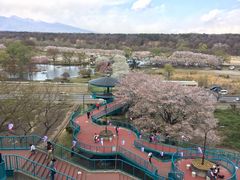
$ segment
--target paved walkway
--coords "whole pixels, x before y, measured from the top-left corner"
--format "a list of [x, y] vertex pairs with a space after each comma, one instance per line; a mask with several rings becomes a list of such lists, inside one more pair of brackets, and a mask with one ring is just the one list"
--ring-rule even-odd
[[[189, 179], [202, 180], [207, 178], [203, 178], [198, 176], [194, 178], [192, 177], [192, 173], [191, 169], [192, 168], [188, 169], [186, 167], [187, 164], [191, 164], [191, 163], [193, 159], [189, 159], [185, 160], [182, 160], [178, 161], [178, 166], [181, 171], [184, 171], [184, 179], [188, 180]], [[220, 173], [220, 174], [225, 176], [225, 179], [229, 179], [231, 176], [231, 175], [228, 171], [228, 170], [222, 167], [221, 166]]]
[[[111, 146], [123, 147], [124, 148], [136, 155], [147, 161], [148, 161], [147, 153], [143, 152], [142, 152], [134, 146], [134, 140], [137, 139], [136, 135], [131, 131], [124, 128], [119, 128], [119, 136], [114, 135], [114, 137], [112, 141], [105, 140], [103, 145], [101, 149], [99, 148], [97, 149], [93, 147], [96, 146], [101, 146], [100, 142], [96, 144], [93, 139], [95, 133], [99, 134], [100, 132], [101, 131], [105, 129], [105, 126], [101, 126], [94, 124], [91, 120], [87, 118], [87, 115], [83, 115], [77, 118], [76, 123], [80, 125], [81, 129], [80, 134], [79, 132], [78, 138], [79, 142], [94, 146], [90, 149], [88, 150], [103, 152], [111, 152]], [[162, 176], [163, 176], [167, 177], [168, 173], [169, 172], [171, 167], [171, 163], [169, 162], [161, 162], [160, 160], [153, 158], [152, 160], [152, 164], [156, 167], [158, 168], [158, 173]], [[94, 110], [92, 111], [92, 115], [94, 115], [99, 112], [105, 109], [102, 105], [99, 110]], [[108, 126], [108, 129], [115, 133], [115, 127], [113, 126]], [[108, 107], [114, 106], [113, 105], [113, 104], [109, 104]], [[123, 140], [125, 141], [124, 146], [123, 144]], [[149, 162], [149, 166], [151, 166], [150, 164]]]
[[[137, 139], [136, 135], [131, 131], [124, 128], [119, 128], [119, 134], [118, 138], [115, 134], [115, 127], [110, 125], [109, 124], [108, 129], [114, 132], [114, 136], [112, 140], [112, 141], [105, 140], [102, 146], [100, 143], [94, 143], [94, 142], [93, 138], [95, 133], [99, 134], [101, 131], [105, 129], [105, 126], [101, 126], [97, 125], [94, 123], [92, 123], [91, 119], [88, 119], [86, 114], [85, 114], [81, 116], [80, 116], [76, 119], [76, 123], [80, 125], [81, 129], [80, 134], [79, 132], [78, 138], [79, 142], [86, 144], [91, 146], [86, 146], [85, 148], [92, 151], [101, 152], [110, 152], [112, 151], [111, 147], [114, 146], [118, 147], [122, 147], [124, 148], [143, 159], [148, 160], [147, 153], [143, 152], [142, 152], [134, 146], [134, 140]], [[159, 175], [167, 177], [169, 170], [170, 172], [171, 166], [171, 162], [161, 162], [160, 160], [153, 158], [152, 161], [152, 165], [153, 165], [158, 168], [158, 173]], [[159, 145], [153, 144], [144, 141], [144, 145], [148, 146], [148, 147], [156, 149], [160, 151], [169, 152], [174, 152], [177, 150], [176, 149]], [[188, 169], [187, 171], [186, 168], [187, 160], [186, 161], [181, 161], [180, 165], [180, 169], [187, 173], [185, 175], [184, 179], [194, 179], [191, 177], [191, 173]], [[98, 110], [96, 110], [96, 109], [91, 112], [91, 116], [104, 110], [104, 106], [103, 106]], [[230, 175], [228, 171], [222, 167], [225, 177], [230, 177]], [[108, 104], [108, 107], [112, 107], [115, 103], [110, 103], [112, 104]], [[198, 178], [193, 178], [196, 179], [206, 179], [204, 178], [196, 177]], [[150, 162], [148, 166], [151, 166]], [[123, 139], [124, 141], [126, 143], [123, 143]], [[102, 147], [98, 148], [96, 148], [100, 146]]]

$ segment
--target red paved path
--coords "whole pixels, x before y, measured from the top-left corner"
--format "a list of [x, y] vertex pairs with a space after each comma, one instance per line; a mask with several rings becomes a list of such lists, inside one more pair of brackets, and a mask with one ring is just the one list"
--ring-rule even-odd
[[[189, 159], [185, 160], [182, 160], [178, 161], [178, 166], [181, 171], [184, 171], [184, 178], [187, 180], [189, 179], [202, 180], [207, 178], [203, 178], [198, 176], [194, 178], [193, 178], [191, 173], [192, 173], [191, 169], [187, 169], [186, 166], [187, 164], [191, 164], [192, 160], [193, 159]], [[228, 170], [222, 167], [220, 169], [220, 174], [222, 174], [226, 177], [224, 178], [227, 179], [231, 177], [231, 175], [228, 171]]]
[[[136, 148], [135, 148], [134, 144], [134, 140], [137, 138], [133, 132], [124, 128], [119, 128], [119, 139], [115, 136], [112, 141], [112, 142], [108, 141], [104, 141], [104, 143], [103, 147], [106, 146], [117, 146], [117, 144], [121, 147], [122, 147], [130, 151], [139, 156], [145, 160], [148, 160], [147, 153], [142, 152]], [[83, 142], [83, 143], [95, 146], [101, 146], [101, 144], [99, 143], [94, 143], [93, 139], [94, 133], [98, 133], [99, 135], [99, 132], [105, 129], [105, 126], [100, 126], [93, 123], [92, 122], [92, 121], [87, 119], [87, 115], [82, 115], [76, 119], [76, 123], [80, 125], [81, 129], [80, 134], [79, 132], [78, 138], [79, 142]], [[164, 162], [164, 163], [157, 159], [153, 158], [152, 160], [152, 164], [156, 167], [158, 168], [158, 173], [163, 176], [167, 176], [169, 171], [171, 167], [171, 163], [169, 162]], [[100, 107], [100, 110], [93, 110], [92, 115], [93, 115], [103, 110], [104, 110], [104, 106]], [[115, 133], [115, 130], [113, 126], [108, 126], [108, 129]], [[125, 140], [125, 144], [123, 146], [122, 143], [123, 138]], [[114, 106], [113, 105], [113, 104], [109, 104], [108, 107]], [[99, 149], [96, 151], [103, 151], [103, 149]], [[105, 152], [107, 151], [107, 148], [106, 150], [105, 148]], [[94, 151], [94, 147], [92, 150]], [[109, 151], [111, 148], [108, 149]]]
[[[79, 132], [78, 138], [79, 142], [86, 143], [84, 144], [92, 145], [92, 147], [86, 147], [86, 149], [99, 152], [111, 152], [111, 148], [108, 147], [113, 146], [119, 146], [124, 148], [132, 152], [137, 155], [146, 160], [148, 160], [147, 153], [142, 152], [134, 146], [134, 140], [137, 139], [137, 138], [133, 132], [124, 128], [119, 128], [119, 137], [114, 136], [113, 140], [111, 142], [106, 140], [104, 142], [102, 149], [97, 148], [93, 146], [101, 146], [101, 144], [99, 143], [94, 143], [93, 138], [95, 133], [99, 134], [100, 132], [101, 131], [105, 129], [105, 126], [100, 126], [95, 124], [89, 119], [87, 119], [87, 115], [85, 114], [76, 119], [76, 123], [80, 125], [81, 129], [80, 134]], [[167, 177], [169, 170], [170, 172], [171, 167], [171, 163], [169, 162], [161, 162], [160, 160], [153, 158], [152, 160], [152, 164], [156, 167], [158, 168], [158, 173], [162, 176], [163, 176]], [[153, 144], [146, 142], [144, 142], [144, 144], [151, 148], [166, 152], [175, 152], [176, 150], [169, 147], [165, 147], [160, 145]], [[189, 180], [189, 179], [193, 179], [190, 175], [191, 175], [189, 170], [186, 170], [186, 164], [190, 162], [188, 162], [184, 160], [180, 165], [180, 169], [187, 173], [185, 173], [185, 175], [184, 179]], [[103, 106], [98, 110], [93, 110], [91, 115], [95, 115], [95, 114], [104, 110], [104, 106]], [[108, 126], [108, 129], [115, 133], [115, 127], [111, 126]], [[229, 172], [228, 172], [224, 170], [223, 171], [226, 177], [229, 177]], [[108, 107], [112, 107], [115, 103], [111, 103], [113, 104], [108, 104]], [[122, 140], [125, 140], [125, 144], [123, 146], [122, 144]], [[204, 179], [206, 178], [202, 178], [198, 177], [199, 178], [193, 178], [196, 179]], [[239, 171], [238, 174], [240, 174]]]

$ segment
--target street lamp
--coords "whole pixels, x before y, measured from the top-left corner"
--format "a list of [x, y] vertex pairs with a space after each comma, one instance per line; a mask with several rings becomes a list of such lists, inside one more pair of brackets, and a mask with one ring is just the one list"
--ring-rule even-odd
[[108, 129], [107, 128], [108, 124], [107, 113], [107, 105], [106, 103], [104, 109], [105, 107], [105, 119], [106, 123], [105, 130], [107, 134]]
[[83, 112], [85, 109], [85, 94], [83, 94]]

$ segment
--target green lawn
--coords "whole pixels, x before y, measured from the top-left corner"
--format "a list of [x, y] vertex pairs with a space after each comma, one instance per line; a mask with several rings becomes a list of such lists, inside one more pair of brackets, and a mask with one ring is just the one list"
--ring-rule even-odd
[[102, 77], [105, 76], [99, 73], [95, 73], [95, 75], [91, 75], [91, 77], [87, 78], [78, 77], [74, 78], [71, 78], [70, 81], [72, 83], [89, 83], [87, 82], [93, 79], [100, 78], [98, 77]]
[[215, 117], [219, 119], [220, 125], [221, 126], [225, 126], [219, 130], [220, 133], [224, 138], [221, 144], [223, 147], [232, 149], [240, 151], [240, 111], [234, 111], [230, 109], [221, 110], [219, 109], [215, 111]]

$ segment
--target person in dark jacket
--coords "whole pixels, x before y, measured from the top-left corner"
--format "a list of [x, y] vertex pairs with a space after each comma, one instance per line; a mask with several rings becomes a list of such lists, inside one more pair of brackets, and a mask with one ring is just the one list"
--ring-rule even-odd
[[3, 159], [2, 158], [2, 154], [0, 152], [0, 163], [2, 163]]

